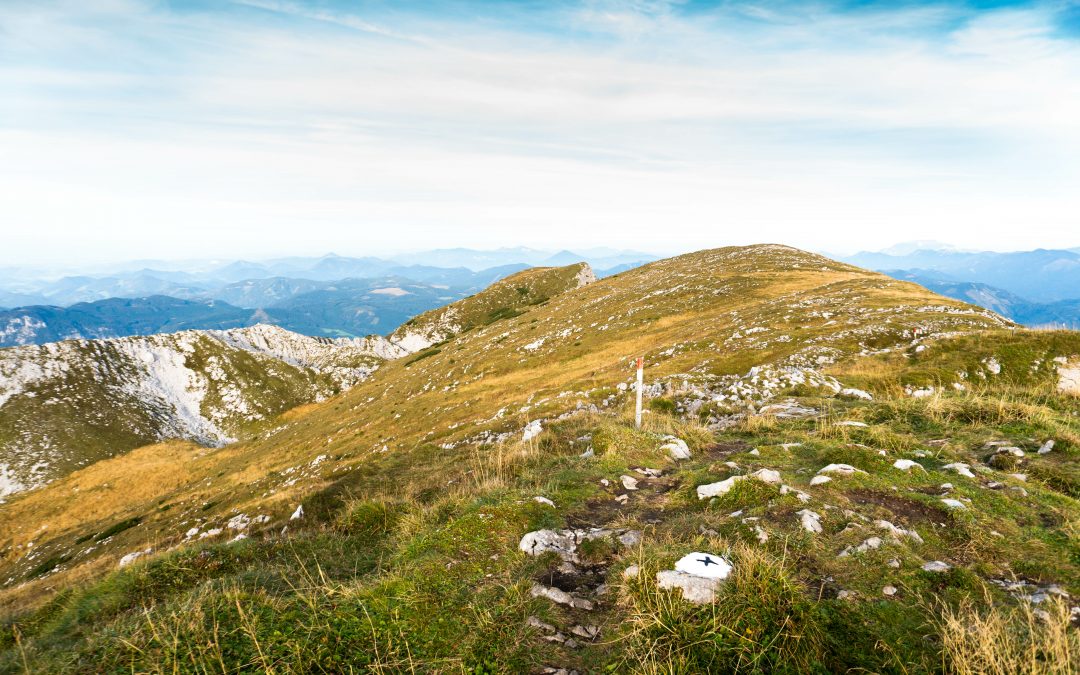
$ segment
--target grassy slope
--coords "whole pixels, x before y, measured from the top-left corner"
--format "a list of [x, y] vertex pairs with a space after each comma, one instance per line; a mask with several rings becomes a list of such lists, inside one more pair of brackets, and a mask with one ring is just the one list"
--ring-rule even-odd
[[591, 279], [591, 270], [585, 262], [561, 267], [539, 267], [523, 270], [494, 283], [483, 291], [447, 306], [426, 312], [406, 322], [389, 336], [391, 340], [398, 341], [410, 334], [424, 335], [434, 344], [440, 343], [458, 333], [464, 332], [502, 320], [518, 316], [529, 307], [543, 303], [555, 296], [577, 288], [582, 282], [581, 276], [588, 275]]
[[[934, 332], [993, 326], [996, 320], [907, 285], [784, 248], [711, 251], [658, 263], [598, 283], [464, 335], [422, 361], [393, 363], [346, 396], [293, 414], [259, 440], [189, 458], [174, 449], [128, 455], [5, 505], [6, 572], [19, 580], [34, 571], [23, 556], [31, 539], [41, 556], [74, 556], [53, 575], [10, 589], [0, 602], [22, 617], [7, 642], [10, 668], [25, 658], [44, 668], [167, 669], [170, 663], [337, 670], [375, 664], [449, 671], [517, 669], [536, 662], [641, 668], [657, 656], [688, 672], [696, 668], [801, 666], [822, 668], [926, 669], [940, 659], [940, 643], [922, 639], [935, 597], [955, 603], [990, 578], [1019, 574], [1077, 591], [1076, 504], [1059, 482], [1028, 479], [1027, 492], [985, 489], [991, 477], [1012, 487], [1016, 480], [993, 473], [971, 482], [939, 468], [952, 460], [984, 463], [983, 440], [1000, 436], [1031, 447], [1048, 435], [1060, 441], [1055, 455], [1027, 459], [1031, 475], [1045, 469], [1068, 476], [1076, 453], [1076, 400], [1049, 395], [1052, 373], [1029, 371], [1015, 381], [989, 378], [983, 389], [918, 400], [895, 397], [911, 371], [955, 372], [947, 342], [909, 357], [895, 351], [833, 366], [843, 382], [875, 389], [877, 402], [842, 402], [809, 390], [804, 402], [829, 412], [821, 420], [785, 422], [755, 415], [724, 433], [655, 413], [644, 433], [629, 429], [615, 385], [627, 379], [626, 359], [641, 351], [649, 354], [650, 380], [683, 374], [706, 381], [762, 363], [907, 344], [913, 326]], [[526, 593], [532, 578], [551, 580], [551, 561], [527, 558], [514, 550], [522, 533], [541, 526], [635, 524], [646, 531], [646, 546], [633, 552], [600, 546], [589, 554], [616, 589], [593, 616], [569, 615]], [[731, 584], [721, 612], [690, 609], [643, 581], [622, 584], [618, 572], [633, 561], [652, 571], [689, 550], [728, 551], [748, 573]], [[245, 542], [189, 546], [38, 605], [57, 588], [97, 576], [123, 552], [173, 547], [188, 526], [210, 527], [238, 512], [273, 515], [273, 521]], [[728, 476], [726, 463], [779, 469], [788, 483], [810, 492], [827, 528], [820, 536], [803, 534], [792, 514], [803, 506], [767, 486], [749, 483], [712, 505], [693, 499], [694, 486]], [[861, 517], [883, 517], [921, 532], [925, 545], [898, 545], [839, 562], [836, 552], [870, 535]], [[1080, 352], [1073, 335], [993, 333], [980, 338], [1012, 374], [1007, 355], [1019, 350]], [[553, 646], [524, 623], [529, 613], [566, 627], [585, 620], [601, 624], [605, 641], [576, 651]], [[121, 494], [106, 514], [84, 517], [78, 503], [55, 507], [108, 478], [125, 476], [145, 487], [144, 494]], [[518, 433], [526, 421], [606, 399], [612, 404], [558, 423], [534, 442], [520, 444]], [[620, 507], [608, 485], [635, 465], [666, 469]], [[661, 430], [678, 432], [696, 449], [694, 460], [674, 468], [657, 450]], [[823, 464], [839, 460], [864, 468], [869, 474], [810, 489], [808, 479]], [[944, 510], [934, 490], [947, 480], [976, 507], [961, 514]], [[137, 517], [140, 523], [89, 546], [75, 541]], [[945, 577], [922, 573], [918, 563], [939, 557], [958, 566]], [[890, 468], [894, 457], [917, 457], [929, 471], [910, 475]], [[740, 508], [772, 536], [763, 546], [751, 526], [725, 515]], [[502, 443], [462, 443], [486, 431], [513, 431]], [[302, 499], [307, 513], [281, 537], [282, 521]], [[170, 452], [187, 474], [167, 484]], [[891, 601], [876, 600], [885, 580], [902, 590]], [[709, 629], [716, 622], [749, 621], [734, 633]], [[836, 427], [837, 419], [866, 419], [868, 428]], [[556, 510], [530, 501], [538, 493], [556, 500]], [[856, 592], [855, 601], [835, 599], [840, 589]], [[898, 571], [882, 565], [891, 556], [902, 560]], [[763, 606], [726, 615], [749, 601]], [[591, 443], [598, 458], [577, 457]], [[151, 614], [130, 613], [149, 602]]]

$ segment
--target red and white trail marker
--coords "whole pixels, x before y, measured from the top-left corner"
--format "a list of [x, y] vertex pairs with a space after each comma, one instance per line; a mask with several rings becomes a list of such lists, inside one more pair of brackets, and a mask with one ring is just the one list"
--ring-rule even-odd
[[642, 401], [643, 379], [643, 357], [636, 358], [636, 400], [635, 427], [640, 429], [642, 418]]

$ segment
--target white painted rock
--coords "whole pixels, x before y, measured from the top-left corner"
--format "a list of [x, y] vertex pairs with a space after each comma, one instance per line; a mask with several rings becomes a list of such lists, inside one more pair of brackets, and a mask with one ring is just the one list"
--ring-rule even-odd
[[950, 570], [952, 566], [945, 562], [941, 561], [932, 561], [924, 564], [921, 568], [925, 571], [939, 573], [946, 572]]
[[960, 463], [958, 462], [945, 465], [942, 468], [946, 470], [952, 470], [960, 475], [971, 478], [975, 478], [975, 474], [971, 470], [969, 465], [965, 463]]
[[726, 578], [734, 567], [724, 558], [716, 555], [698, 552], [694, 552], [687, 555], [675, 563], [675, 571], [704, 578], [721, 580]]
[[820, 522], [821, 516], [817, 513], [807, 509], [803, 509], [795, 514], [800, 517], [800, 523], [804, 530], [813, 533], [818, 533], [822, 532], [822, 526]]
[[691, 458], [691, 453], [686, 443], [681, 439], [671, 436], [666, 437], [666, 443], [660, 447], [660, 450], [668, 453], [673, 460], [683, 460]]
[[657, 573], [657, 584], [660, 589], [681, 589], [683, 599], [693, 604], [707, 604], [716, 600], [716, 592], [721, 582], [721, 579], [706, 578], [671, 570], [666, 570]]
[[925, 470], [922, 465], [912, 460], [906, 459], [898, 459], [893, 463], [893, 467], [904, 471], [908, 471], [913, 468], [917, 468], [921, 470]]

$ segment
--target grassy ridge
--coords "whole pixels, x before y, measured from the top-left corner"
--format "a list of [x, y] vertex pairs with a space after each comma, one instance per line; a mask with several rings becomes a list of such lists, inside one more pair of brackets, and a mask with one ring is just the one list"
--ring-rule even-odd
[[[215, 451], [184, 446], [120, 458], [5, 505], [0, 536], [8, 587], [0, 596], [11, 630], [0, 665], [53, 670], [194, 670], [512, 672], [540, 663], [592, 671], [697, 672], [701, 670], [921, 672], [973, 662], [979, 648], [955, 627], [977, 616], [1026, 644], [1043, 638], [1022, 626], [1024, 604], [999, 584], [1008, 578], [1079, 593], [1076, 501], [1069, 488], [1077, 451], [1077, 399], [1055, 393], [1053, 368], [1030, 368], [1033, 359], [1080, 353], [1074, 335], [1016, 332], [994, 315], [864, 271], [781, 246], [710, 251], [663, 261], [560, 295], [459, 335], [416, 362], [393, 361], [347, 395], [284, 415], [256, 439]], [[515, 548], [525, 531], [560, 526], [634, 528], [644, 532], [643, 545], [627, 548], [612, 542], [586, 547], [586, 575], [559, 578], [554, 559], [526, 557]], [[694, 549], [727, 554], [740, 570], [713, 608], [695, 608], [656, 588], [654, 572]], [[828, 386], [784, 384], [762, 395], [769, 374], [747, 375], [760, 366], [819, 370], [875, 394], [874, 402], [837, 398]], [[654, 405], [642, 432], [627, 425], [629, 356], [645, 353]], [[748, 480], [714, 503], [695, 499], [696, 486], [760, 468], [771, 468], [813, 500]], [[138, 481], [141, 492], [115, 494], [104, 514], [83, 517], [75, 495], [109, 482], [110, 476]], [[838, 554], [875, 534], [879, 518], [920, 533], [922, 544], [905, 539], [841, 559]], [[564, 609], [529, 593], [535, 582], [560, 585], [595, 599], [592, 613]], [[184, 543], [186, 529], [208, 532], [240, 514], [269, 518], [244, 530], [249, 538], [226, 544], [236, 531]], [[1007, 472], [990, 466], [989, 439], [1021, 445], [1029, 454]], [[808, 481], [823, 465], [843, 461], [867, 472], [812, 488]], [[818, 412], [804, 419], [779, 419], [763, 405], [790, 396]], [[658, 448], [667, 432], [688, 440], [695, 457], [676, 466]], [[542, 623], [566, 635], [574, 625], [599, 625], [602, 638], [553, 643]], [[822, 533], [805, 533], [795, 514], [805, 507], [822, 514]], [[49, 556], [71, 556], [46, 576], [28, 581], [29, 571]], [[150, 547], [150, 559], [108, 574], [122, 554]], [[133, 518], [141, 521], [93, 545], [86, 537]], [[755, 393], [717, 403], [712, 394], [737, 385]], [[962, 513], [940, 502], [948, 481], [952, 497], [972, 500]], [[522, 443], [521, 428], [539, 418], [546, 431]], [[943, 467], [958, 460], [977, 468], [974, 480]], [[938, 383], [933, 396], [912, 399], [904, 389]], [[945, 575], [921, 570], [929, 559], [950, 562]], [[622, 474], [641, 478], [640, 491], [619, 490]], [[925, 470], [895, 470], [895, 459], [917, 460]], [[1059, 443], [1050, 455], [1031, 454], [1048, 437]], [[950, 386], [966, 368], [970, 384], [963, 392]], [[637, 474], [644, 466], [665, 471], [658, 479]], [[635, 563], [644, 573], [626, 580], [621, 572]], [[975, 337], [935, 337], [957, 332], [984, 331]], [[170, 467], [183, 468], [174, 481], [162, 482]], [[1052, 667], [1043, 656], [1028, 672]], [[302, 503], [303, 518], [288, 519]]]

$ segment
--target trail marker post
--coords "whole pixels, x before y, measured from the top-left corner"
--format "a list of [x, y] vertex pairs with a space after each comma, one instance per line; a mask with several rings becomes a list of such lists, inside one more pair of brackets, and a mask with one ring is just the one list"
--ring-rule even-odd
[[636, 358], [636, 398], [635, 421], [635, 428], [640, 429], [642, 418], [642, 402], [643, 380], [643, 357]]

